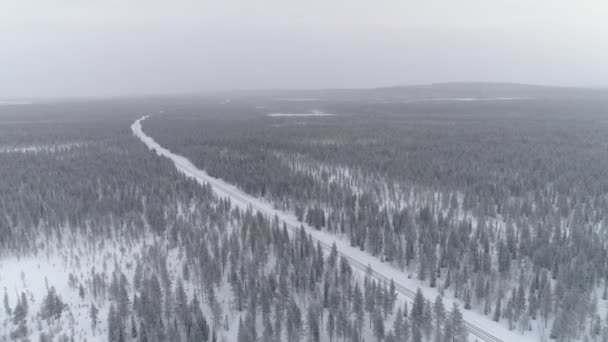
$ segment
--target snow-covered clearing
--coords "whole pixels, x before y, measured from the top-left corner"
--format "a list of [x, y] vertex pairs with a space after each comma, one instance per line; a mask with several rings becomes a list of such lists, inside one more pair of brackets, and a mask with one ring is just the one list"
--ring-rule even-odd
[[280, 101], [295, 102], [311, 102], [318, 101], [318, 99], [316, 98], [277, 98], [276, 101]]
[[273, 113], [267, 114], [267, 116], [272, 117], [320, 117], [335, 116], [335, 114], [330, 113], [326, 113], [319, 111], [313, 111], [310, 113]]
[[[137, 239], [127, 239], [117, 235], [109, 239], [92, 240], [80, 235], [63, 242], [58, 238], [51, 239], [52, 243], [42, 244], [38, 253], [24, 257], [4, 256], [0, 259], [0, 295], [7, 294], [9, 307], [14, 311], [22, 292], [27, 297], [28, 313], [26, 318], [28, 333], [28, 341], [39, 341], [42, 333], [48, 335], [74, 337], [75, 341], [87, 341], [91, 342], [108, 340], [108, 314], [111, 303], [109, 288], [114, 273], [123, 273], [129, 281], [134, 278], [136, 262], [145, 258], [150, 248], [158, 243], [167, 251], [167, 267], [171, 280], [178, 279], [183, 265], [183, 252], [177, 247], [167, 248], [166, 241], [156, 239], [153, 233], [146, 233]], [[52, 286], [66, 306], [60, 319], [47, 322], [39, 317], [45, 298]], [[238, 327], [239, 312], [225, 311], [226, 324], [230, 329], [217, 329], [218, 341], [233, 341]], [[3, 307], [0, 311], [0, 341], [8, 340], [10, 334], [17, 328]], [[228, 307], [231, 298], [229, 285], [225, 284], [218, 291], [221, 306]], [[191, 299], [195, 292], [200, 298], [204, 298], [199, 289], [188, 282], [184, 282], [185, 291]], [[96, 328], [92, 329], [91, 304], [98, 309]], [[201, 308], [206, 317], [212, 317], [209, 305], [203, 300]], [[129, 283], [129, 293], [134, 293], [133, 284]], [[80, 296], [79, 285], [83, 285], [84, 295]], [[101, 285], [105, 290], [93, 290]], [[65, 231], [62, 236], [69, 236], [70, 232]], [[144, 263], [144, 272], [150, 271]], [[94, 285], [94, 279], [100, 281]], [[177, 286], [174, 280], [173, 289]]]
[[[10, 307], [14, 309], [21, 293], [25, 293], [28, 303], [28, 314], [26, 319], [31, 340], [38, 341], [40, 334], [52, 332], [69, 336], [73, 334], [76, 341], [106, 341], [108, 303], [102, 296], [96, 297], [91, 293], [92, 284], [88, 281], [96, 274], [109, 277], [117, 265], [131, 278], [133, 271], [129, 266], [136, 255], [142, 248], [126, 248], [126, 244], [122, 241], [110, 244], [103, 243], [95, 244], [80, 239], [61, 248], [46, 246], [43, 252], [28, 257], [3, 257], [0, 261], [0, 289], [7, 292]], [[67, 305], [60, 319], [47, 322], [38, 317], [45, 297], [51, 287], [55, 288], [62, 301]], [[6, 310], [0, 310], [0, 339], [11, 332], [14, 327], [8, 320]], [[92, 330], [90, 317], [91, 303], [99, 309], [97, 327]], [[79, 294], [79, 285], [83, 285], [86, 291], [82, 299]]]
[[522, 100], [531, 99], [527, 97], [491, 97], [483, 98], [467, 97], [465, 98], [432, 98], [428, 100], [433, 101], [503, 101], [518, 100]]
[[[439, 294], [437, 289], [426, 287], [420, 281], [411, 278], [411, 276], [392, 266], [383, 262], [366, 252], [351, 246], [348, 241], [335, 235], [320, 231], [299, 222], [293, 214], [280, 211], [275, 209], [272, 204], [251, 196], [241, 191], [233, 185], [212, 177], [205, 172], [199, 169], [186, 158], [176, 154], [158, 144], [154, 139], [148, 136], [143, 132], [141, 122], [149, 116], [144, 116], [134, 122], [131, 127], [134, 134], [151, 149], [160, 155], [171, 159], [179, 171], [203, 184], [208, 183], [220, 197], [230, 198], [231, 202], [239, 207], [246, 208], [250, 207], [272, 217], [276, 216], [291, 229], [296, 229], [303, 226], [312, 237], [326, 246], [330, 246], [335, 243], [340, 254], [349, 259], [353, 268], [364, 274], [368, 265], [373, 271], [373, 277], [380, 281], [392, 278], [397, 286], [402, 289], [399, 293], [401, 299], [410, 300], [408, 293], [421, 288], [426, 298], [432, 300]], [[524, 335], [509, 330], [506, 326], [494, 322], [481, 314], [471, 311], [463, 310], [463, 314], [469, 328], [471, 340], [500, 341], [536, 341], [540, 339], [536, 332], [529, 332]], [[445, 305], [449, 308], [457, 301], [451, 298], [444, 298]]]
[[0, 146], [0, 153], [30, 153], [51, 152], [49, 153], [57, 152], [61, 152], [69, 150], [69, 149], [81, 147], [87, 144], [83, 142], [69, 142], [71, 143], [53, 144], [38, 145], [18, 146]]

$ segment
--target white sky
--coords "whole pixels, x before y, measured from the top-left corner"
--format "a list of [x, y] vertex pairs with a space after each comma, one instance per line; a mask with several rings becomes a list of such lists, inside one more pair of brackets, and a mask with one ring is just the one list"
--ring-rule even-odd
[[0, 0], [0, 97], [111, 95], [202, 91], [224, 89], [364, 87], [450, 81], [491, 81], [608, 87], [608, 1], [596, 0], [400, 0], [162, 0]]

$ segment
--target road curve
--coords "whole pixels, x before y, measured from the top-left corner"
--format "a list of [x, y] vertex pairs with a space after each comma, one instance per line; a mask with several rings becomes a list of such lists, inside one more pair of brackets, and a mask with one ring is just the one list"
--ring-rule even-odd
[[[231, 203], [243, 208], [252, 208], [270, 217], [277, 216], [292, 232], [297, 232], [302, 225], [294, 216], [277, 210], [267, 203], [244, 193], [236, 187], [221, 180], [210, 176], [205, 172], [199, 169], [186, 158], [176, 154], [158, 144], [155, 140], [144, 133], [140, 123], [150, 116], [148, 115], [137, 120], [132, 124], [131, 128], [135, 136], [139, 138], [146, 146], [160, 155], [168, 158], [173, 161], [177, 169], [187, 176], [193, 178], [201, 184], [209, 183], [219, 196], [230, 198]], [[336, 243], [339, 254], [348, 260], [353, 268], [368, 274], [377, 281], [387, 283], [393, 280], [398, 294], [413, 301], [416, 293], [411, 287], [403, 284], [404, 273], [358, 249], [328, 233], [305, 226], [307, 233], [311, 234], [313, 239], [320, 243], [323, 248], [331, 250], [331, 244]], [[517, 341], [527, 340], [530, 336], [518, 335], [484, 317], [483, 328], [476, 316], [473, 323], [470, 318], [471, 314], [464, 310], [465, 325], [469, 333], [480, 341], [493, 342]], [[487, 324], [491, 325], [492, 331], [488, 331]], [[386, 276], [392, 273], [396, 276]]]

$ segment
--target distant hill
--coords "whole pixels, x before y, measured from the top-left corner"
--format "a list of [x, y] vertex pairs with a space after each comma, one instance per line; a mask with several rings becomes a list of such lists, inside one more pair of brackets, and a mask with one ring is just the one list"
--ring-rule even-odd
[[547, 86], [527, 84], [511, 83], [467, 82], [455, 82], [451, 83], [439, 83], [415, 85], [392, 86], [362, 89], [313, 89], [291, 90], [259, 90], [210, 93], [206, 95], [225, 97], [275, 97], [279, 100], [291, 101], [306, 100], [329, 101], [402, 102], [439, 101], [508, 100], [519, 100], [545, 98], [601, 98], [608, 99], [608, 89]]

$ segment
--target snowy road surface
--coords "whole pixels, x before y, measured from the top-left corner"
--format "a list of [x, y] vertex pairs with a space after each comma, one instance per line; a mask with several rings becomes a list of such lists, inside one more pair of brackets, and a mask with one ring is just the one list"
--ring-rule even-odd
[[[148, 116], [143, 116], [132, 124], [131, 128], [135, 136], [139, 138], [146, 146], [160, 155], [171, 159], [179, 171], [202, 184], [206, 183], [210, 184], [217, 195], [229, 198], [233, 204], [243, 208], [251, 208], [257, 210], [271, 218], [276, 215], [293, 232], [303, 225], [307, 232], [325, 248], [330, 249], [334, 242], [341, 256], [347, 258], [354, 269], [365, 273], [368, 268], [372, 269], [372, 277], [379, 281], [389, 282], [393, 279], [399, 295], [410, 300], [414, 297], [416, 289], [420, 287], [427, 300], [433, 300], [438, 294], [437, 289], [427, 287], [417, 280], [411, 278], [404, 272], [355, 247], [350, 246], [349, 242], [334, 235], [326, 232], [320, 231], [299, 222], [294, 215], [277, 210], [269, 203], [245, 193], [234, 186], [220, 179], [209, 176], [205, 171], [199, 169], [186, 158], [176, 154], [163, 147], [143, 132], [141, 124]], [[468, 310], [462, 310], [466, 326], [470, 334], [470, 339], [491, 342], [526, 341], [536, 341], [540, 338], [531, 333], [524, 335], [509, 330], [504, 325], [494, 322], [484, 315]], [[448, 310], [454, 301], [449, 298], [443, 298]]]

